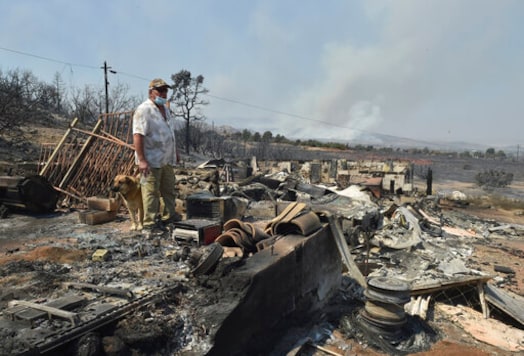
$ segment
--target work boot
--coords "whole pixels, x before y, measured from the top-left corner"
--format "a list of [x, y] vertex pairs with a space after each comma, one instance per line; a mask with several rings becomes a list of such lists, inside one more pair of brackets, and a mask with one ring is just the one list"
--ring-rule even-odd
[[169, 230], [167, 228], [163, 226], [163, 224], [157, 222], [157, 223], [149, 225], [144, 226], [142, 232], [146, 238], [160, 237], [161, 236], [166, 232]]
[[164, 220], [162, 220], [163, 225], [165, 226], [173, 224], [175, 224], [176, 222], [180, 222], [182, 220], [182, 216], [180, 214], [176, 213], [168, 219]]

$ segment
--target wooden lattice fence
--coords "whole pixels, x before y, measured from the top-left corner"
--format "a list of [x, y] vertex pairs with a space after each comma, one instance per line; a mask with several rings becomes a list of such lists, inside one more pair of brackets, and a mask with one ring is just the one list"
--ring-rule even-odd
[[63, 196], [59, 203], [63, 206], [76, 207], [83, 207], [88, 197], [94, 196], [111, 197], [110, 187], [113, 179], [117, 174], [135, 175], [134, 154], [132, 142], [132, 112], [102, 114], [90, 132], [76, 127], [78, 120], [74, 119], [58, 145], [52, 149], [49, 145], [42, 145], [39, 165], [41, 168], [39, 174], [45, 177]]

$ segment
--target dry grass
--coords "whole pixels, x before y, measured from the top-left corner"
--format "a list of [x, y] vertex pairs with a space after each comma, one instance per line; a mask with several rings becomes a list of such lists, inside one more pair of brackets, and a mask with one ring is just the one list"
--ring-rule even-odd
[[468, 196], [467, 201], [470, 204], [479, 207], [500, 209], [507, 210], [524, 210], [524, 201], [516, 198], [511, 198], [499, 195], [493, 194], [487, 194], [489, 195], [475, 196]]

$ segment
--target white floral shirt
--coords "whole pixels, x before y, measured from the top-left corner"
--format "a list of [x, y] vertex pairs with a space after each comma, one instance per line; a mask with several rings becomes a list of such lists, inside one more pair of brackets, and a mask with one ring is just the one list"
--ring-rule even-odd
[[[138, 106], [133, 115], [133, 134], [139, 134], [144, 136], [144, 153], [147, 161], [152, 168], [159, 168], [165, 165], [176, 165], [176, 151], [175, 128], [175, 120], [166, 106], [165, 109], [167, 119], [164, 119], [161, 113], [152, 100], [148, 99]], [[135, 163], [138, 164], [138, 159], [135, 152]]]

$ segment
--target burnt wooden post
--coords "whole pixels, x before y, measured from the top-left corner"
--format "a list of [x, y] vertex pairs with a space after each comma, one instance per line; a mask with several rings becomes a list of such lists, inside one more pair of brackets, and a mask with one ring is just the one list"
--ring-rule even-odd
[[430, 168], [428, 168], [427, 179], [427, 185], [426, 194], [428, 195], [432, 195], [432, 169]]
[[[72, 163], [69, 169], [58, 186], [60, 188], [64, 188], [64, 187], [77, 168], [78, 165], [81, 159], [83, 159], [90, 146], [94, 139], [94, 136], [90, 136], [86, 141], [83, 146], [79, 153], [75, 158]], [[96, 124], [92, 132], [97, 133], [104, 122], [100, 118]]]
[[71, 133], [73, 129], [76, 125], [78, 122], [78, 118], [74, 118], [68, 129], [51, 155], [45, 165], [39, 173], [40, 175], [45, 176], [50, 166], [58, 155], [59, 152], [62, 148], [65, 143], [67, 138]]

